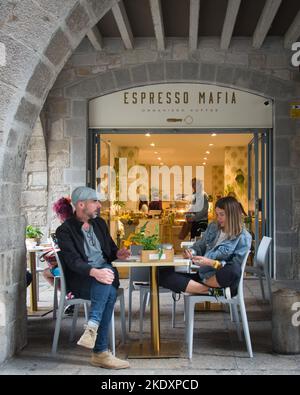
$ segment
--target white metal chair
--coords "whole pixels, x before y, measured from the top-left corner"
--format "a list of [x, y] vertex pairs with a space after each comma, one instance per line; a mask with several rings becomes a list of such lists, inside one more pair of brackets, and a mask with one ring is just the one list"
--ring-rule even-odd
[[[85, 320], [88, 321], [88, 311], [90, 304], [90, 300], [78, 298], [66, 299], [67, 292], [66, 291], [66, 285], [64, 272], [62, 264], [58, 254], [56, 250], [55, 251], [55, 254], [60, 272], [60, 297], [55, 328], [52, 345], [52, 354], [55, 355], [57, 351], [59, 338], [64, 311], [65, 307], [70, 305], [74, 305], [74, 310], [71, 329], [70, 336], [69, 338], [71, 343], [74, 339], [75, 330], [76, 326], [80, 304], [84, 306]], [[122, 333], [122, 342], [125, 343], [126, 337], [126, 329], [125, 308], [124, 289], [119, 287], [118, 291], [117, 298], [120, 302], [121, 327]], [[112, 350], [113, 355], [115, 355], [115, 326], [114, 313], [113, 311], [111, 325], [111, 331], [110, 342]], [[55, 249], [55, 245], [52, 240], [52, 245], [54, 249]]]
[[[258, 248], [254, 261], [254, 266], [246, 266], [245, 272], [257, 275], [259, 277], [261, 289], [263, 300], [268, 299], [271, 304], [272, 300], [272, 293], [271, 278], [268, 265], [268, 253], [272, 242], [272, 238], [264, 236], [261, 241]], [[267, 299], [264, 287], [264, 278], [266, 281], [267, 289], [268, 293]]]
[[[244, 258], [242, 265], [242, 273], [238, 289], [237, 295], [227, 300], [225, 296], [217, 297], [218, 302], [229, 305], [233, 315], [237, 328], [239, 340], [242, 340], [238, 307], [240, 310], [244, 334], [248, 352], [250, 358], [252, 358], [253, 354], [250, 334], [244, 299], [243, 283], [245, 268], [250, 251], [248, 251]], [[210, 302], [216, 302], [216, 297], [207, 295], [200, 295], [184, 293], [184, 299], [186, 340], [188, 347], [188, 358], [192, 360], [193, 346], [194, 318], [195, 303]]]

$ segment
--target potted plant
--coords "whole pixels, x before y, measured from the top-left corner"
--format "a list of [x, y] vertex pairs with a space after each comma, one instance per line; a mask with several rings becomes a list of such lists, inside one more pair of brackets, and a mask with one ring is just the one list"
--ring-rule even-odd
[[43, 235], [42, 230], [41, 232], [40, 228], [32, 226], [33, 225], [28, 225], [26, 228], [26, 243], [27, 247], [34, 247], [40, 243], [40, 240]]
[[142, 245], [143, 249], [141, 252], [141, 262], [145, 263], [148, 262], [173, 261], [174, 256], [174, 249], [163, 249], [159, 239], [158, 232], [152, 235], [148, 236], [145, 235], [146, 229], [148, 222], [146, 222], [141, 228], [139, 232], [130, 237], [130, 242], [138, 245]]

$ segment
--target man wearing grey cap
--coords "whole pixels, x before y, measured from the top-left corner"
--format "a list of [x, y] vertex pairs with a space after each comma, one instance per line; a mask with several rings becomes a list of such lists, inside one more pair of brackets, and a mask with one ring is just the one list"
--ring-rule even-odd
[[108, 350], [108, 335], [110, 323], [119, 285], [118, 271], [112, 266], [111, 262], [116, 259], [126, 259], [130, 254], [128, 250], [124, 249], [119, 250], [110, 235], [105, 221], [98, 216], [101, 205], [99, 201], [99, 196], [95, 190], [83, 186], [75, 189], [71, 197], [75, 210], [74, 216], [64, 222], [56, 231], [57, 240], [60, 248], [65, 271], [65, 275], [68, 289], [77, 297], [91, 300], [91, 307], [89, 315], [89, 320], [82, 335], [77, 344], [93, 350], [91, 361], [91, 365], [112, 369], [121, 369], [129, 367], [129, 363], [113, 356]]

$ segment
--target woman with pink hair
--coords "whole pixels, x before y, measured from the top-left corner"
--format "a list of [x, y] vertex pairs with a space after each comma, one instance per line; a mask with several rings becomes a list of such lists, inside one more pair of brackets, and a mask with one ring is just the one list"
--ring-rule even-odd
[[[68, 197], [63, 197], [54, 202], [52, 207], [54, 212], [59, 220], [61, 224], [73, 215], [73, 208], [71, 204], [71, 199]], [[43, 275], [47, 282], [52, 286], [54, 285], [54, 277], [60, 276], [59, 268], [57, 267], [57, 263], [54, 255], [51, 249], [42, 255], [41, 259], [47, 262], [49, 267], [43, 271]]]

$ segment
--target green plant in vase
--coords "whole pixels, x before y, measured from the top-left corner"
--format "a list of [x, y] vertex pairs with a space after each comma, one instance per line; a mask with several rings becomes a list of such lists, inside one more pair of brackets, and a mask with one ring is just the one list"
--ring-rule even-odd
[[154, 250], [158, 250], [159, 256], [159, 260], [163, 254], [163, 250], [160, 246], [161, 243], [159, 237], [158, 232], [158, 228], [155, 234], [148, 236], [145, 235], [146, 231], [147, 224], [150, 222], [148, 221], [140, 228], [139, 232], [138, 232], [131, 237], [131, 242], [135, 243], [134, 244], [143, 246], [143, 250], [149, 251]]
[[33, 225], [28, 225], [26, 228], [26, 244], [30, 247], [34, 246], [38, 244], [39, 244], [40, 240], [43, 235], [42, 230], [41, 232], [40, 228], [32, 226]]

